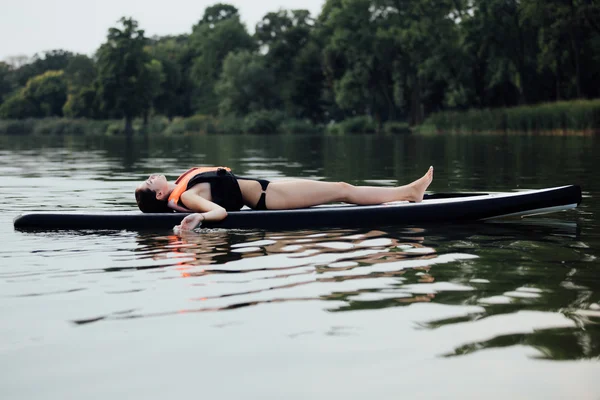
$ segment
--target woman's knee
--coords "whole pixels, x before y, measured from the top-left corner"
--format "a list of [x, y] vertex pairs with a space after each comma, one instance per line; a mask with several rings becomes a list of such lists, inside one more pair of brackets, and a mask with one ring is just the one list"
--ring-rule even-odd
[[340, 194], [340, 201], [346, 202], [350, 200], [351, 200], [353, 190], [355, 189], [355, 186], [345, 182], [338, 182], [336, 183], [339, 187], [338, 193]]

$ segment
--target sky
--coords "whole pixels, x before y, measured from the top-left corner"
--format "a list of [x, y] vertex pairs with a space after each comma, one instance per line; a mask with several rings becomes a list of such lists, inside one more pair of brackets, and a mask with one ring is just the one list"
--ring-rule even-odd
[[308, 9], [315, 18], [320, 12], [324, 0], [167, 0], [160, 1], [150, 0], [0, 0], [0, 60], [5, 60], [12, 56], [25, 55], [29, 57], [47, 50], [61, 49], [83, 54], [92, 55], [105, 40], [109, 27], [114, 26], [122, 16], [132, 17], [138, 21], [140, 28], [145, 30], [147, 36], [160, 35], [172, 35], [191, 32], [192, 26], [200, 20], [206, 7], [221, 2], [235, 5], [240, 11], [241, 18], [250, 32], [254, 32], [254, 26], [268, 12], [284, 9]]

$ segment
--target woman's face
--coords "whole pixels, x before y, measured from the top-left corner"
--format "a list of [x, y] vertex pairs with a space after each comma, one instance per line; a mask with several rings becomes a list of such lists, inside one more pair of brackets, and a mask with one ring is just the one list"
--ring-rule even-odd
[[151, 174], [148, 179], [138, 186], [141, 189], [150, 189], [156, 193], [157, 199], [162, 200], [165, 198], [169, 190], [168, 181], [164, 175], [156, 174]]

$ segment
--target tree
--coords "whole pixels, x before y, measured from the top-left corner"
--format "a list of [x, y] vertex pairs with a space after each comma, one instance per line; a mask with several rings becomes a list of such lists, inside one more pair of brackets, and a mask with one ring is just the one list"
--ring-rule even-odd
[[94, 83], [97, 77], [97, 69], [93, 60], [85, 55], [78, 54], [72, 57], [64, 69], [65, 76], [70, 88], [76, 88], [91, 87]]
[[323, 98], [323, 94], [325, 89], [325, 78], [322, 68], [322, 50], [317, 41], [311, 39], [299, 52], [295, 57], [289, 80], [288, 92], [286, 94], [286, 107], [288, 114], [293, 117], [301, 119], [307, 118], [315, 122], [322, 122], [325, 117], [325, 112], [326, 104]]
[[594, 76], [600, 68], [600, 63], [597, 55], [599, 48], [594, 49], [593, 38], [596, 37], [596, 42], [600, 41], [600, 2], [589, 0], [551, 0], [547, 1], [533, 0], [525, 0], [520, 3], [524, 23], [539, 26], [539, 33], [536, 37], [540, 49], [536, 52], [538, 69], [549, 68], [554, 76], [556, 90], [555, 95], [557, 99], [564, 97], [581, 97], [598, 95], [597, 85], [592, 83], [599, 78]]
[[7, 98], [12, 91], [12, 85], [10, 81], [10, 76], [12, 72], [10, 65], [4, 62], [0, 62], [0, 105]]
[[381, 26], [374, 18], [371, 0], [347, 0], [328, 6], [328, 14], [324, 20], [324, 27], [329, 33], [324, 50], [324, 71], [333, 89], [333, 93], [336, 104], [349, 115], [359, 115], [368, 114], [372, 115], [380, 127], [385, 120], [394, 118], [395, 106], [393, 98], [392, 63], [388, 61], [394, 57], [394, 48], [382, 47], [386, 44], [378, 40], [377, 31]]
[[[259, 45], [266, 48], [266, 53], [274, 55], [281, 54], [279, 51], [288, 51], [292, 48], [297, 52], [301, 48], [308, 42], [309, 35], [315, 21], [310, 15], [310, 11], [298, 9], [299, 10], [281, 10], [267, 13], [256, 26], [255, 33], [255, 37]], [[284, 48], [279, 50], [278, 47]]]
[[276, 103], [277, 94], [273, 74], [266, 66], [262, 57], [247, 51], [241, 51], [236, 53], [230, 53], [225, 60], [221, 77], [216, 86], [216, 91], [220, 99], [219, 110], [222, 117], [235, 116], [243, 116], [251, 112], [272, 108]]
[[134, 117], [141, 116], [151, 101], [152, 92], [146, 89], [151, 84], [152, 74], [147, 68], [151, 58], [144, 48], [147, 43], [143, 30], [138, 29], [138, 22], [130, 18], [123, 18], [119, 21], [123, 28], [110, 28], [107, 38], [107, 42], [102, 45], [97, 53], [97, 61], [99, 90], [103, 109], [111, 115], [125, 117], [125, 134], [132, 135], [132, 121]]
[[[319, 119], [320, 112], [314, 109], [320, 105], [320, 94], [323, 77], [321, 72], [320, 51], [314, 40], [309, 51], [302, 52], [311, 40], [311, 35], [314, 25], [314, 21], [308, 10], [279, 10], [281, 11], [267, 13], [256, 26], [254, 37], [257, 41], [268, 65], [274, 74], [280, 97], [282, 101], [282, 107], [288, 115], [301, 118], [307, 118]], [[308, 103], [311, 99], [314, 103], [311, 107]], [[307, 60], [316, 64], [308, 65]], [[308, 92], [302, 93], [305, 88]], [[299, 58], [302, 53], [302, 59]]]
[[193, 53], [193, 60], [190, 75], [191, 80], [194, 84], [194, 91], [192, 99], [192, 105], [195, 111], [203, 114], [214, 115], [218, 114], [219, 102], [214, 89], [223, 67], [223, 62], [230, 52], [245, 50], [253, 51], [256, 46], [254, 41], [240, 21], [237, 11], [233, 6], [219, 4], [206, 9], [203, 19], [196, 25], [190, 38], [190, 48]]
[[12, 118], [16, 119], [50, 117], [51, 116], [63, 116], [62, 108], [66, 100], [67, 94], [67, 86], [63, 75], [63, 71], [48, 71], [40, 75], [32, 78], [27, 82], [25, 87], [20, 89], [14, 93], [3, 102], [0, 107], [0, 118]]
[[161, 83], [153, 102], [153, 107], [157, 112], [167, 116], [170, 120], [177, 115], [185, 115], [186, 88], [183, 84], [183, 63], [185, 55], [187, 51], [187, 41], [179, 44], [176, 38], [166, 37], [165, 38], [155, 39], [152, 44], [147, 50], [152, 58], [160, 62], [161, 66]]
[[35, 54], [31, 61], [15, 69], [14, 78], [15, 78], [15, 82], [19, 87], [23, 87], [31, 77], [40, 75], [48, 71], [54, 71], [65, 70], [69, 62], [74, 55], [72, 52], [71, 52], [60, 49], [44, 52], [42, 56]]
[[0, 106], [0, 118], [5, 119], [23, 119], [36, 116], [37, 111], [35, 105], [28, 99], [23, 96], [22, 91], [18, 91], [6, 99]]
[[87, 87], [81, 87], [69, 92], [67, 100], [62, 109], [64, 116], [71, 118], [96, 118], [98, 111], [98, 102], [96, 88], [92, 86]]
[[231, 5], [223, 3], [218, 3], [214, 5], [207, 7], [205, 10], [203, 17], [200, 22], [201, 24], [214, 25], [225, 20], [238, 17], [239, 13], [237, 8]]
[[67, 100], [63, 107], [63, 114], [68, 117], [73, 118], [92, 118], [100, 116], [98, 104], [96, 80], [97, 80], [97, 70], [94, 61], [90, 58], [84, 55], [75, 55], [70, 59], [65, 71], [65, 77], [68, 87], [68, 93]]
[[155, 99], [160, 95], [163, 82], [164, 84], [165, 78], [161, 62], [155, 59], [151, 59], [145, 66], [145, 74], [147, 78], [147, 83], [144, 88], [143, 98], [146, 100], [146, 104], [144, 104], [142, 113], [143, 115], [143, 130], [146, 132], [148, 122], [148, 118], [153, 106]]
[[65, 80], [63, 71], [48, 71], [30, 79], [22, 92], [23, 97], [28, 100], [34, 105], [36, 110], [33, 117], [63, 116], [62, 109], [67, 97], [67, 85]]

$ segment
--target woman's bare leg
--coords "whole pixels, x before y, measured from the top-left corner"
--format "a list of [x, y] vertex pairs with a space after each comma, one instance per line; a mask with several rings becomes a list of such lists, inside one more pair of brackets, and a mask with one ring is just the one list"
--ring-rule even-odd
[[277, 181], [271, 182], [267, 190], [266, 203], [268, 209], [285, 209], [302, 208], [334, 202], [343, 202], [361, 205], [369, 205], [402, 200], [420, 202], [423, 198], [424, 192], [433, 180], [433, 170], [431, 166], [427, 173], [419, 179], [407, 185], [396, 187], [355, 186], [342, 182], [324, 182], [308, 180]]

